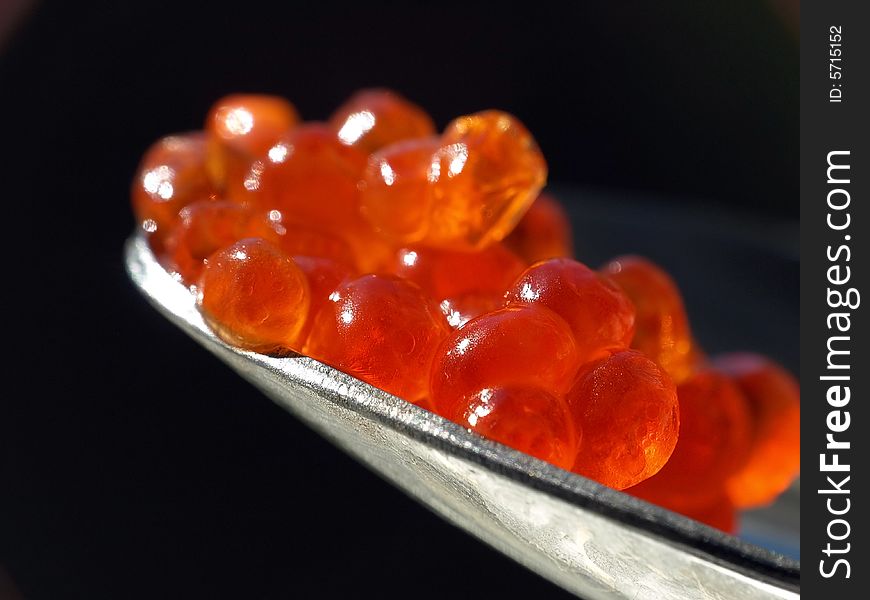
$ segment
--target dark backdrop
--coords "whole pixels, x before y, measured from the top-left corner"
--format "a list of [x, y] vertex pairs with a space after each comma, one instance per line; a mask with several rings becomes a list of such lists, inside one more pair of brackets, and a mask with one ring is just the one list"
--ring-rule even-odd
[[[276, 10], [262, 3], [105, 2], [43, 2], [7, 43], [0, 58], [0, 183], [5, 344], [15, 358], [3, 369], [7, 382], [0, 401], [0, 562], [27, 598], [207, 597], [211, 598], [368, 597], [559, 597], [561, 592], [445, 524], [352, 462], [264, 399], [158, 317], [130, 288], [120, 262], [121, 244], [134, 225], [125, 196], [136, 162], [147, 145], [162, 134], [199, 127], [210, 102], [230, 91], [264, 91], [288, 95], [306, 118], [322, 119], [352, 91], [363, 86], [388, 85], [426, 106], [441, 126], [455, 115], [495, 106], [515, 113], [533, 130], [550, 164], [552, 181], [602, 189], [633, 190], [634, 201], [610, 214], [605, 207], [624, 194], [565, 194], [575, 216], [611, 214], [620, 222], [667, 223], [773, 236], [777, 253], [796, 248], [789, 224], [797, 220], [797, 39], [791, 23], [766, 2], [532, 2], [518, 10], [509, 3], [476, 8], [442, 1], [426, 7], [368, 1], [352, 7], [318, 1]], [[737, 267], [758, 266], [751, 283], [796, 303], [796, 262], [778, 257], [765, 263], [742, 247]], [[680, 261], [694, 250], [674, 244], [674, 230], [638, 243], [630, 226], [619, 239], [596, 227], [601, 244], [645, 249], [677, 270], [706, 267]], [[775, 333], [796, 326], [796, 311], [767, 331], [760, 319], [760, 345], [787, 362], [795, 355]], [[692, 312], [714, 293], [697, 287], [686, 291]], [[700, 214], [694, 221], [673, 220], [673, 214]], [[709, 285], [723, 281], [706, 266]]]

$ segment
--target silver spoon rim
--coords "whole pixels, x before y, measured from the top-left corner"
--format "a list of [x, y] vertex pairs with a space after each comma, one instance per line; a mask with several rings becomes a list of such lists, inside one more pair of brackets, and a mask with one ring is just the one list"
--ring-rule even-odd
[[[195, 307], [195, 298], [183, 284], [176, 280], [170, 282], [177, 287], [179, 306], [168, 307], [146, 283], [147, 275], [159, 269], [167, 280], [173, 278], [159, 264], [142, 233], [137, 230], [126, 242], [124, 252], [125, 267], [131, 280], [154, 307], [176, 325], [206, 346], [212, 344], [256, 364], [258, 368], [276, 371], [285, 377], [292, 373], [296, 383], [345, 408], [409, 437], [448, 454], [465, 459], [493, 472], [526, 486], [681, 548], [688, 554], [789, 591], [799, 591], [800, 562], [777, 552], [746, 541], [550, 464], [485, 438], [422, 408], [403, 400], [311, 358], [300, 355], [280, 356], [262, 355], [233, 347], [216, 336], [204, 322]], [[329, 383], [329, 393], [324, 394], [324, 382]]]

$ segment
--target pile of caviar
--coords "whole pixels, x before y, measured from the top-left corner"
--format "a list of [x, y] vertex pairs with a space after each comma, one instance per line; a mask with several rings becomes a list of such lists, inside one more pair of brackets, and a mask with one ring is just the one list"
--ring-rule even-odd
[[735, 527], [735, 510], [769, 503], [788, 486], [799, 470], [799, 388], [791, 375], [765, 357], [746, 353], [707, 358], [693, 337], [677, 285], [660, 267], [640, 257], [622, 256], [596, 270], [574, 260], [569, 222], [559, 202], [544, 192], [547, 165], [533, 137], [517, 118], [493, 109], [456, 118], [440, 134], [424, 110], [392, 91], [375, 89], [357, 92], [324, 122], [302, 122], [294, 106], [284, 99], [265, 95], [232, 95], [218, 101], [208, 113], [203, 131], [162, 138], [145, 153], [132, 187], [132, 204], [139, 223], [159, 261], [191, 290], [206, 321], [227, 343], [260, 353], [303, 353], [443, 416], [475, 432], [556, 465], [731, 532]]

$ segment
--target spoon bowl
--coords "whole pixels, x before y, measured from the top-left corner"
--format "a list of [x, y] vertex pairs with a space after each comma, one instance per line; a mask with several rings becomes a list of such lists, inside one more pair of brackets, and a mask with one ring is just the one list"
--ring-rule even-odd
[[125, 262], [129, 276], [141, 293], [168, 319], [282, 407], [375, 472], [453, 524], [567, 590], [587, 599], [648, 598], [657, 600], [724, 597], [746, 599], [799, 598], [799, 562], [693, 521], [479, 436], [443, 418], [312, 359], [300, 355], [276, 357], [240, 350], [221, 341], [206, 325], [189, 290], [161, 267], [141, 234], [136, 233], [125, 244]]

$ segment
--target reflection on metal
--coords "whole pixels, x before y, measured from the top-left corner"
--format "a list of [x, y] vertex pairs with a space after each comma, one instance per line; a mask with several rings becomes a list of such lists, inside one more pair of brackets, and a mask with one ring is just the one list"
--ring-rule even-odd
[[304, 356], [272, 357], [238, 350], [217, 339], [203, 322], [190, 292], [158, 265], [143, 238], [137, 235], [127, 241], [126, 268], [137, 287], [167, 318], [288, 411], [441, 516], [565, 589], [588, 599], [762, 599], [799, 597], [799, 563], [745, 542], [484, 439], [444, 419]]

